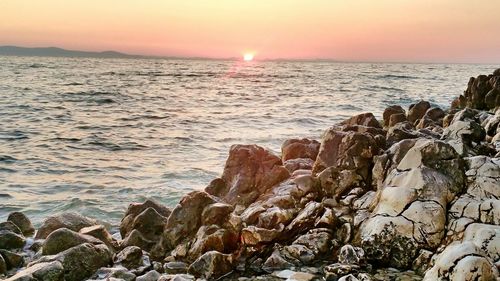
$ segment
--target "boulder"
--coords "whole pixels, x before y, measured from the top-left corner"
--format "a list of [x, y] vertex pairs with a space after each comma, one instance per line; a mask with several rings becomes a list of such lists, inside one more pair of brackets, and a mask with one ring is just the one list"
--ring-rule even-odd
[[134, 246], [128, 246], [121, 251], [117, 254], [115, 256], [113, 261], [116, 265], [117, 264], [121, 265], [128, 269], [132, 269], [137, 268], [143, 265], [143, 253], [141, 249], [141, 248]]
[[392, 127], [399, 123], [407, 122], [408, 120], [406, 116], [406, 113], [397, 113], [399, 114], [394, 114], [390, 116], [388, 123], [388, 127]]
[[21, 230], [20, 230], [18, 226], [13, 223], [9, 221], [5, 221], [7, 222], [1, 222], [0, 225], [0, 231], [7, 231], [12, 232], [16, 234], [23, 235]]
[[231, 255], [225, 254], [215, 251], [209, 251], [202, 255], [189, 266], [188, 271], [191, 274], [197, 277], [208, 279], [216, 279], [225, 275], [229, 273], [233, 270], [233, 259]]
[[51, 233], [56, 230], [60, 228], [67, 228], [76, 232], [83, 228], [98, 224], [95, 220], [86, 217], [75, 213], [61, 213], [63, 214], [48, 217], [42, 224], [36, 234], [35, 239], [44, 239]]
[[25, 261], [23, 256], [17, 253], [6, 250], [0, 249], [0, 255], [3, 259], [5, 262], [7, 269], [19, 268], [19, 267], [23, 266]]
[[291, 139], [286, 141], [282, 145], [281, 149], [282, 153], [282, 161], [284, 162], [291, 159], [304, 158], [308, 158], [314, 160], [316, 159], [319, 150], [320, 144], [317, 140], [303, 139]]
[[290, 173], [282, 164], [281, 159], [265, 149], [256, 145], [233, 145], [230, 150], [221, 179], [223, 180], [225, 187], [217, 189], [221, 192], [213, 195], [221, 197], [226, 202], [232, 205], [241, 205], [248, 206], [267, 190], [290, 177]]
[[7, 271], [7, 264], [2, 255], [0, 255], [0, 276], [4, 275]]
[[10, 278], [6, 279], [6, 281], [23, 281], [27, 280], [54, 281], [65, 281], [64, 270], [62, 263], [59, 261], [53, 261], [51, 262], [44, 262], [35, 264], [24, 269], [20, 271]]
[[111, 249], [109, 250], [115, 250], [119, 247], [118, 243], [107, 230], [103, 225], [96, 225], [92, 226], [83, 228], [78, 232], [81, 234], [91, 236], [101, 241], [105, 244]]
[[136, 280], [137, 281], [156, 281], [160, 278], [161, 274], [154, 270], [152, 270], [143, 275], [137, 277]]
[[414, 131], [414, 127], [408, 122], [399, 122], [399, 123], [392, 125], [388, 130], [386, 136], [386, 140], [388, 145], [393, 145], [393, 144], [403, 140], [410, 139], [415, 139], [420, 137], [421, 136], [418, 132]]
[[212, 225], [208, 226], [202, 226], [198, 231], [195, 238], [192, 243], [190, 248], [187, 254], [189, 260], [193, 261], [206, 252], [211, 251], [217, 251], [223, 253], [230, 253], [236, 249], [238, 243], [240, 238], [238, 233], [234, 233], [228, 230], [221, 228], [216, 225]]
[[21, 235], [23, 234], [18, 234], [14, 232], [7, 230], [0, 230], [0, 249], [15, 249], [22, 248], [25, 244], [25, 238]]
[[464, 93], [465, 101], [467, 107], [480, 110], [489, 109], [485, 102], [485, 98], [487, 94], [492, 88], [491, 84], [489, 82], [490, 78], [485, 75], [480, 75], [476, 78], [472, 77], [470, 79], [467, 88]]
[[425, 114], [427, 111], [431, 106], [429, 102], [425, 101], [420, 101], [416, 103], [411, 105], [410, 105], [407, 118], [408, 120], [411, 124], [415, 124], [416, 121], [421, 119]]
[[379, 128], [383, 128], [372, 113], [362, 113], [364, 114], [359, 114], [352, 117], [340, 123], [341, 126], [362, 125], [360, 126]]
[[423, 119], [427, 118], [433, 121], [438, 122], [444, 118], [446, 114], [445, 113], [441, 108], [437, 107], [432, 107], [428, 109], [425, 114], [422, 118]]
[[95, 245], [103, 243], [99, 240], [91, 236], [78, 233], [66, 228], [59, 228], [48, 235], [43, 244], [42, 249], [42, 255], [54, 255], [59, 253], [63, 251], [78, 245], [86, 243], [90, 243]]
[[362, 265], [365, 263], [364, 258], [364, 253], [363, 249], [358, 247], [354, 247], [351, 245], [345, 245], [341, 247], [341, 248], [338, 255], [338, 261], [343, 264], [353, 264]]
[[115, 280], [117, 279], [127, 281], [132, 281], [136, 280], [136, 275], [126, 269], [126, 268], [119, 266], [120, 267], [105, 268], [101, 268], [96, 272], [92, 278], [94, 279], [103, 280]]
[[156, 244], [156, 242], [154, 241], [147, 240], [140, 232], [136, 230], [132, 230], [125, 239], [121, 241], [120, 245], [121, 247], [136, 246], [141, 248], [142, 249], [152, 249]]
[[10, 221], [19, 227], [24, 236], [30, 236], [34, 234], [35, 230], [35, 229], [28, 217], [21, 212], [14, 212], [10, 213], [6, 221]]
[[[383, 113], [383, 117], [384, 127], [391, 127], [390, 120], [391, 119], [393, 115], [405, 116], [404, 120], [405, 119], [406, 121], [406, 115], [405, 111], [401, 106], [397, 105], [393, 105], [386, 108]], [[393, 126], [395, 124], [394, 122]]]

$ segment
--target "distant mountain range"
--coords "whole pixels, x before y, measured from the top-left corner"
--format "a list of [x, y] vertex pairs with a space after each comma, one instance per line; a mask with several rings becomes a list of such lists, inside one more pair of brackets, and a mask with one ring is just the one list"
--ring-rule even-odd
[[114, 51], [92, 52], [88, 51], [84, 51], [70, 50], [54, 47], [39, 47], [33, 48], [13, 46], [0, 46], [0, 55], [7, 56], [38, 56], [61, 57], [80, 57], [103, 58], [144, 58], [148, 56], [133, 55], [122, 53]]

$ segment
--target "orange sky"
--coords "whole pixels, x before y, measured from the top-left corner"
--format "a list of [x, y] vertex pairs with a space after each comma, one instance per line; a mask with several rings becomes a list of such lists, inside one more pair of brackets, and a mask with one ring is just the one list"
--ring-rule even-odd
[[83, 50], [106, 50], [110, 49], [137, 54], [219, 57], [236, 57], [247, 51], [255, 52], [257, 58], [327, 58], [341, 60], [370, 61], [451, 62], [471, 62], [500, 63], [500, 0], [263, 0], [29, 0], [0, 0], [0, 45], [51, 46]]

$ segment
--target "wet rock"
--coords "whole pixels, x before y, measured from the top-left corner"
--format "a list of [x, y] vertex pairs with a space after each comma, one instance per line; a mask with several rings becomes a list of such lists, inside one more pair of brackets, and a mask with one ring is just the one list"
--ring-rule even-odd
[[248, 206], [267, 190], [290, 177], [288, 170], [282, 166], [282, 160], [264, 148], [254, 145], [233, 145], [230, 150], [228, 158], [226, 162], [222, 177], [226, 187], [224, 192], [220, 196], [228, 203], [234, 205], [241, 205]]
[[427, 271], [424, 277], [424, 281], [437, 280], [496, 280], [499, 276], [498, 270], [489, 257], [484, 252], [481, 248], [472, 242], [468, 241], [463, 243], [455, 243], [450, 245], [441, 253], [436, 257], [434, 266]]
[[81, 229], [79, 232], [81, 234], [91, 236], [101, 241], [105, 244], [111, 249], [115, 250], [118, 249], [118, 243], [107, 230], [103, 225], [97, 225], [93, 226], [87, 227]]
[[24, 265], [24, 257], [21, 255], [17, 253], [6, 250], [0, 249], [0, 256], [3, 257], [3, 258], [8, 269], [18, 268]]
[[282, 161], [284, 162], [288, 160], [300, 158], [306, 158], [311, 159], [314, 161], [316, 158], [319, 150], [320, 144], [317, 140], [304, 139], [292, 139], [285, 141], [282, 145], [281, 149], [282, 153]]
[[36, 234], [35, 239], [44, 239], [51, 233], [56, 230], [60, 228], [67, 228], [76, 232], [83, 228], [98, 224], [95, 220], [91, 219], [75, 213], [61, 213], [63, 214], [48, 217], [43, 223], [39, 229]]
[[152, 270], [143, 275], [137, 277], [136, 280], [137, 281], [156, 281], [160, 278], [161, 274], [154, 270]]
[[19, 227], [24, 236], [30, 236], [34, 234], [35, 230], [35, 229], [28, 217], [21, 212], [14, 212], [10, 213], [6, 221], [10, 221]]
[[216, 279], [229, 273], [233, 270], [233, 260], [231, 255], [225, 254], [215, 251], [209, 251], [201, 256], [189, 266], [188, 271], [192, 275], [208, 279]]
[[360, 265], [364, 264], [364, 253], [363, 249], [358, 247], [354, 247], [351, 245], [344, 245], [340, 250], [338, 256], [338, 260], [340, 263], [347, 264], [356, 264]]
[[319, 153], [313, 168], [313, 174], [317, 174], [329, 167], [335, 167], [341, 170], [352, 170], [354, 171], [366, 180], [369, 178], [369, 171], [371, 168], [373, 156], [378, 154], [380, 150], [376, 141], [372, 135], [364, 133], [338, 131], [338, 129], [334, 127], [326, 131], [323, 135]]
[[114, 262], [115, 264], [119, 264], [129, 269], [132, 269], [137, 268], [143, 265], [143, 254], [142, 250], [138, 247], [134, 246], [130, 246], [125, 248], [117, 254], [116, 254], [114, 258]]
[[66, 228], [59, 228], [48, 235], [42, 247], [42, 255], [54, 255], [68, 249], [78, 245], [86, 243], [97, 244], [101, 244], [103, 242], [91, 236], [78, 233]]
[[92, 276], [99, 268], [107, 266], [111, 263], [111, 253], [107, 247], [102, 244], [96, 245], [85, 243], [66, 250], [56, 255], [50, 256], [45, 256], [36, 261], [35, 264], [57, 261], [61, 263], [64, 269], [64, 280], [71, 281], [83, 280]]
[[[383, 117], [384, 127], [390, 127], [390, 120], [393, 115], [403, 114], [401, 115], [405, 116], [405, 111], [401, 106], [397, 105], [393, 105], [386, 108], [383, 113]], [[403, 118], [406, 119], [406, 118], [407, 117]]]
[[12, 232], [16, 234], [22, 235], [22, 231], [20, 230], [18, 226], [13, 223], [9, 221], [4, 222], [0, 223], [0, 231], [7, 231]]
[[416, 121], [421, 119], [425, 114], [430, 107], [431, 107], [429, 102], [425, 101], [420, 101], [416, 103], [411, 105], [410, 105], [407, 118], [408, 118], [408, 120], [411, 124], [415, 124]]
[[23, 234], [18, 234], [14, 232], [7, 230], [0, 230], [0, 249], [15, 249], [22, 248], [25, 244], [25, 238], [21, 235]]
[[19, 272], [10, 278], [6, 279], [6, 281], [19, 281], [30, 280], [53, 281], [65, 281], [64, 270], [62, 263], [58, 261], [48, 262], [38, 263], [34, 265], [28, 267]]
[[340, 123], [340, 125], [350, 126], [351, 125], [359, 125], [367, 127], [382, 128], [380, 124], [372, 113], [362, 113], [364, 114], [359, 114], [352, 117]]

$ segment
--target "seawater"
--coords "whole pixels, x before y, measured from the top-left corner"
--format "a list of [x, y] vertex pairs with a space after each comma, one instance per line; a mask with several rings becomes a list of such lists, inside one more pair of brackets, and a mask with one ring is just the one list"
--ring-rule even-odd
[[5, 220], [10, 211], [24, 211], [38, 226], [47, 215], [68, 211], [74, 211], [117, 226], [129, 203], [153, 198], [173, 208], [183, 195], [193, 190], [201, 190], [214, 178], [221, 174], [231, 144], [258, 144], [279, 154], [281, 142], [289, 138], [319, 138], [326, 128], [354, 114], [371, 112], [380, 117], [385, 107], [396, 103], [405, 107], [421, 99], [429, 100], [432, 104], [446, 108], [452, 99], [463, 92], [470, 76], [493, 72], [496, 66], [461, 64], [409, 64], [261, 61], [247, 62], [206, 60], [118, 59], [15, 57], [0, 57], [0, 221]]

